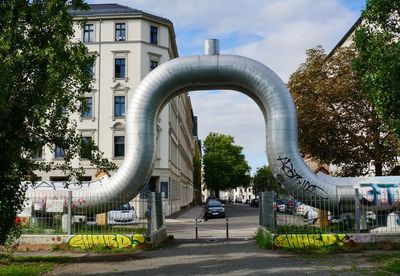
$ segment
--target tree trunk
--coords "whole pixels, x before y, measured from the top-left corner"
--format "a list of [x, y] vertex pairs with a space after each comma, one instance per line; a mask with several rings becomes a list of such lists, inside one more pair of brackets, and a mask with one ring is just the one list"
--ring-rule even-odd
[[219, 189], [215, 189], [214, 191], [215, 193], [215, 197], [218, 199], [220, 199], [220, 195], [218, 194], [220, 194], [220, 190]]
[[383, 174], [383, 166], [381, 162], [375, 162], [375, 176], [382, 176]]

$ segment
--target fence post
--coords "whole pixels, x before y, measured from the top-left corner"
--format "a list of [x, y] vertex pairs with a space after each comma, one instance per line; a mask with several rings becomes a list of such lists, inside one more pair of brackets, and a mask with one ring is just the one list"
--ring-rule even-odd
[[229, 225], [228, 218], [226, 218], [226, 239], [229, 239]]
[[147, 209], [145, 214], [147, 219], [147, 236], [150, 237], [151, 237], [152, 231], [152, 197], [151, 193], [148, 193], [147, 202]]
[[359, 191], [357, 187], [355, 190], [355, 208], [356, 226], [356, 232], [359, 233], [360, 233], [360, 204]]
[[197, 241], [198, 237], [198, 222], [196, 217], [195, 222], [195, 238]]
[[67, 234], [69, 235], [73, 234], [71, 232], [72, 216], [72, 191], [68, 191], [68, 206], [67, 223]]
[[260, 193], [259, 204], [259, 225], [260, 225], [267, 228], [273, 232], [275, 232], [276, 228], [276, 216], [275, 211], [273, 207], [274, 203], [274, 197], [275, 193], [273, 191], [269, 191], [267, 192], [262, 192]]

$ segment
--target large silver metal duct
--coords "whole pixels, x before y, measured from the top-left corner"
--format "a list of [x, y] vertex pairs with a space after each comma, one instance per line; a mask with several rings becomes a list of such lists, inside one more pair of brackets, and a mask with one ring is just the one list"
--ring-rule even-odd
[[[354, 199], [354, 189], [362, 183], [399, 183], [399, 177], [346, 178], [318, 177], [308, 168], [299, 154], [297, 134], [297, 119], [296, 110], [290, 94], [286, 86], [276, 74], [266, 66], [254, 60], [245, 57], [230, 55], [218, 55], [218, 45], [210, 45], [208, 48], [212, 54], [186, 57], [174, 59], [159, 66], [146, 76], [135, 91], [131, 99], [127, 116], [126, 143], [126, 154], [124, 162], [117, 172], [110, 178], [90, 184], [89, 188], [73, 191], [74, 206], [78, 207], [111, 206], [106, 204], [116, 198], [123, 198], [128, 201], [135, 197], [151, 174], [155, 153], [155, 122], [161, 110], [173, 97], [189, 91], [219, 89], [226, 89], [239, 91], [251, 97], [257, 104], [264, 115], [266, 128], [266, 147], [268, 162], [272, 169], [275, 176], [290, 194], [295, 195], [301, 200], [311, 204], [318, 199], [325, 199], [325, 204], [330, 203], [335, 204], [339, 200]], [[46, 192], [47, 198], [66, 198], [66, 191]]]

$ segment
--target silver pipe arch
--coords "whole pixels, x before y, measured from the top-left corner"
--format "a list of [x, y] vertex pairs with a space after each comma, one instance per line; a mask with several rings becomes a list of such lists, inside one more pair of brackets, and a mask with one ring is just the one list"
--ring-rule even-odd
[[[301, 157], [298, 148], [296, 108], [287, 87], [279, 77], [266, 66], [254, 60], [240, 56], [215, 54], [184, 57], [171, 60], [161, 65], [148, 74], [142, 81], [131, 98], [127, 116], [126, 139], [126, 152], [124, 162], [115, 174], [110, 178], [91, 183], [87, 189], [73, 191], [74, 206], [83, 208], [105, 206], [115, 198], [123, 198], [128, 201], [134, 198], [140, 191], [152, 171], [155, 152], [156, 120], [161, 110], [171, 99], [180, 94], [190, 91], [218, 89], [226, 89], [239, 91], [247, 95], [254, 100], [261, 110], [264, 116], [266, 128], [266, 149], [268, 162], [272, 169], [275, 176], [288, 192], [303, 201], [313, 204], [318, 199], [324, 199], [326, 204], [333, 205], [340, 201], [354, 199], [354, 189], [362, 183], [380, 184], [399, 183], [399, 177], [339, 178], [324, 176], [317, 176], [310, 170]], [[66, 191], [53, 191], [46, 194], [47, 198], [56, 197], [61, 198], [66, 196]]]

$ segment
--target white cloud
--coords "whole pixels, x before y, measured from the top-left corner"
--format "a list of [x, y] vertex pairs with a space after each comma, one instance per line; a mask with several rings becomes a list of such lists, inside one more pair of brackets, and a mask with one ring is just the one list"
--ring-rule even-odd
[[[203, 40], [212, 37], [221, 38], [221, 52], [242, 55], [253, 58], [267, 65], [273, 70], [286, 82], [290, 76], [305, 59], [305, 50], [321, 44], [329, 52], [357, 19], [360, 15], [360, 10], [356, 8], [364, 4], [365, 0], [246, 0], [170, 0], [166, 1], [154, 0], [120, 0], [118, 3], [149, 12], [169, 19], [174, 23], [177, 39], [178, 49], [185, 54], [203, 54]], [[225, 91], [218, 93], [203, 93], [191, 93], [194, 112], [199, 118], [199, 132], [202, 139], [211, 131], [229, 134], [235, 137], [236, 143], [244, 147], [253, 169], [262, 165], [261, 160], [265, 160], [265, 127], [261, 113], [253, 102], [245, 96]], [[92, 3], [116, 2], [113, 0], [93, 0], [87, 2]], [[352, 5], [351, 9], [343, 5]]]
[[263, 115], [254, 101], [245, 95], [235, 91], [213, 91], [211, 92], [197, 91], [190, 93], [195, 115], [198, 116], [199, 136], [202, 140], [211, 132], [223, 133], [234, 136], [235, 144], [244, 147], [244, 153], [248, 160], [253, 159], [250, 165], [254, 169], [261, 166], [266, 163], [265, 142], [265, 127]]

